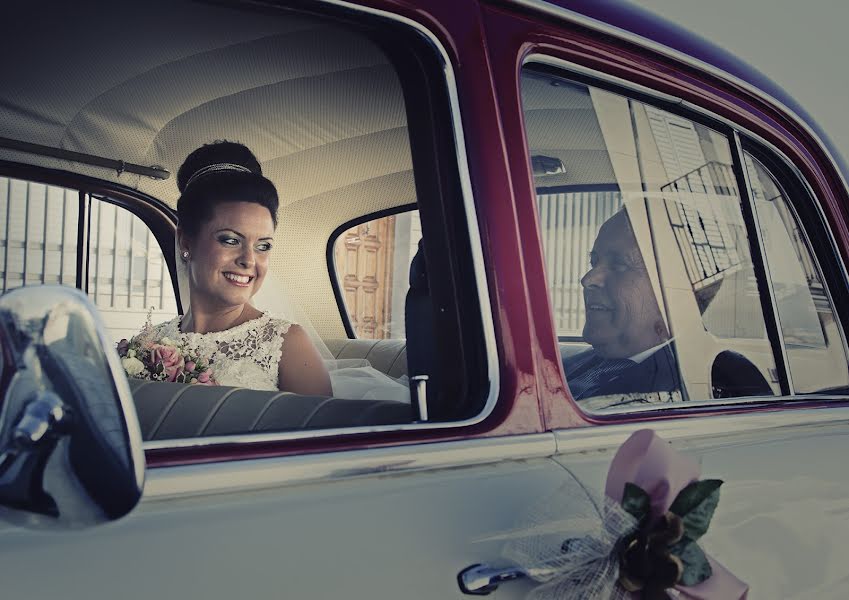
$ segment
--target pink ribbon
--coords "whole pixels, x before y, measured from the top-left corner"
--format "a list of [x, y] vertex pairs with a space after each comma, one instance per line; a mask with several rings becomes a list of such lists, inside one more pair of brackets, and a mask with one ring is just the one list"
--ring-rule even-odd
[[[618, 502], [622, 501], [625, 483], [630, 482], [646, 490], [651, 500], [651, 516], [657, 518], [666, 513], [679, 492], [691, 482], [698, 480], [701, 471], [695, 462], [673, 450], [667, 442], [656, 435], [653, 430], [645, 429], [634, 433], [618, 450], [609, 469], [605, 492], [607, 496]], [[674, 586], [685, 596], [697, 600], [719, 600], [734, 599], [745, 600], [749, 586], [732, 574], [719, 563], [708, 556], [713, 575], [698, 585], [689, 587], [678, 585]]]

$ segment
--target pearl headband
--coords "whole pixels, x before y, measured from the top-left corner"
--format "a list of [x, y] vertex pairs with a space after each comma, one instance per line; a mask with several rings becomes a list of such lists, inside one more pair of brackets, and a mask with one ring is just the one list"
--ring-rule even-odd
[[185, 188], [188, 188], [191, 183], [209, 174], [213, 173], [229, 171], [249, 173], [254, 173], [249, 169], [242, 165], [231, 163], [214, 163], [206, 166], [196, 171], [187, 181]]

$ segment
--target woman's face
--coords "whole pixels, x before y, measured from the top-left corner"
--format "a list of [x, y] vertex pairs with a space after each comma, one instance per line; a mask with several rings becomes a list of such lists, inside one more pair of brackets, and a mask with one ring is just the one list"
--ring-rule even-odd
[[197, 234], [190, 238], [180, 233], [180, 252], [189, 251], [189, 278], [192, 306], [213, 309], [219, 309], [244, 305], [260, 288], [265, 276], [273, 240], [274, 226], [269, 210], [263, 206], [250, 202], [222, 202], [215, 207], [212, 218], [201, 226]]

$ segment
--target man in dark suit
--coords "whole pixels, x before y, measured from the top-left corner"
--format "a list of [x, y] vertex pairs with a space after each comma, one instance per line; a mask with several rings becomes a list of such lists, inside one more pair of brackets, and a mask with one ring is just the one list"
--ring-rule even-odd
[[602, 395], [674, 391], [681, 387], [674, 346], [657, 302], [649, 275], [626, 211], [621, 210], [603, 224], [594, 243], [590, 258], [591, 268], [581, 279], [586, 309], [586, 320], [583, 331], [584, 339], [593, 347], [563, 361], [567, 382], [574, 397], [579, 400]]

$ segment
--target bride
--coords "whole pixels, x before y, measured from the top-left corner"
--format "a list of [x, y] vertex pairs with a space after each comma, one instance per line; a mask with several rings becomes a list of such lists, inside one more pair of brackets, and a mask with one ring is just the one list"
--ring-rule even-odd
[[260, 311], [257, 295], [266, 279], [277, 221], [278, 195], [274, 185], [263, 176], [259, 162], [247, 147], [233, 142], [219, 141], [200, 147], [188, 156], [178, 171], [177, 182], [181, 195], [177, 203], [178, 225], [176, 240], [178, 256], [178, 275], [183, 303], [189, 307], [185, 314], [153, 328], [155, 339], [175, 340], [194, 354], [208, 359], [216, 382], [220, 385], [292, 392], [296, 394], [409, 401], [409, 391], [405, 385], [364, 364], [354, 367], [341, 368], [306, 321], [281, 298], [286, 293], [277, 287], [264, 295], [272, 306]]

